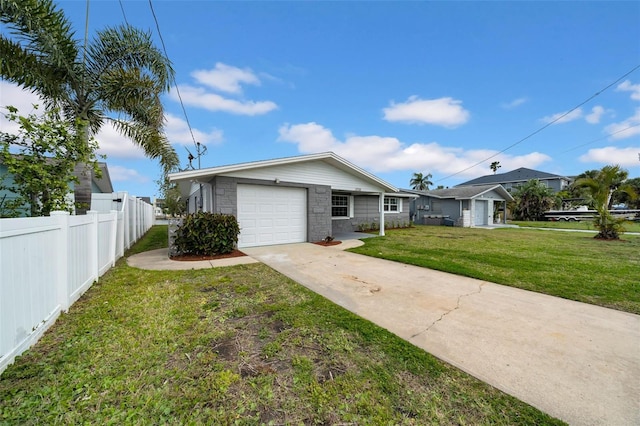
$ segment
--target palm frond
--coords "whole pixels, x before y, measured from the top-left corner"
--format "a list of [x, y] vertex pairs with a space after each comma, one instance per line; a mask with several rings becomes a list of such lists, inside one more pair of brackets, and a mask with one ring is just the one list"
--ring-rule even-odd
[[61, 73], [73, 74], [75, 63], [79, 53], [79, 48], [70, 24], [63, 12], [56, 7], [52, 0], [0, 0], [0, 21], [10, 30], [3, 37], [21, 46], [25, 55], [29, 55], [35, 60]]
[[149, 158], [158, 159], [165, 170], [171, 170], [179, 166], [179, 159], [177, 153], [164, 134], [160, 129], [147, 126], [139, 123], [128, 121], [114, 119], [110, 119], [116, 129], [121, 133], [143, 149], [145, 153]]

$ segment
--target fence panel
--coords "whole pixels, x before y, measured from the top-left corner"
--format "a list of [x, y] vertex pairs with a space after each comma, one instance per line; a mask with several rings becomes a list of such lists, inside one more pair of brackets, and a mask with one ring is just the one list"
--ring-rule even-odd
[[94, 215], [88, 214], [84, 216], [73, 216], [69, 217], [68, 264], [68, 287], [71, 300], [69, 304], [73, 303], [76, 300], [88, 289], [97, 278], [97, 268], [95, 240], [95, 225]]
[[66, 212], [55, 212], [49, 217], [6, 219], [0, 219], [0, 374], [19, 355], [36, 342], [62, 311], [66, 311], [81, 295], [123, 255], [125, 251], [152, 226], [155, 219], [152, 206], [125, 193], [94, 194], [91, 203], [102, 211], [90, 211], [86, 216], [71, 216]]
[[8, 362], [32, 345], [55, 320], [63, 308], [56, 286], [51, 283], [56, 275], [60, 260], [58, 242], [62, 229], [55, 217], [36, 218], [2, 219], [0, 223], [0, 259], [1, 263], [0, 286], [0, 372], [3, 368], [3, 364]]

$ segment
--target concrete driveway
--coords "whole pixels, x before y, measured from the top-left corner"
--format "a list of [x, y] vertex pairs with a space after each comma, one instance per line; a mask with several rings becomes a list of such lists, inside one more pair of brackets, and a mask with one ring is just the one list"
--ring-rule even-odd
[[341, 251], [346, 246], [325, 247], [304, 243], [243, 249], [245, 253], [349, 310], [381, 326], [441, 359], [553, 416], [575, 425], [640, 425], [640, 316], [440, 272]]

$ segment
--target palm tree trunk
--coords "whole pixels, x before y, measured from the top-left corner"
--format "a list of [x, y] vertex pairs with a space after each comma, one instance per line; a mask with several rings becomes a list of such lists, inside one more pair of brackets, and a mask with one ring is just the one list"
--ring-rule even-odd
[[[93, 171], [91, 165], [84, 162], [78, 162], [74, 169], [74, 175], [79, 179], [75, 185], [74, 190], [75, 210], [77, 215], [86, 215], [86, 212], [91, 209], [92, 179], [92, 175]], [[89, 141], [89, 122], [85, 112], [80, 113], [80, 121], [77, 128], [78, 143], [83, 144], [85, 149], [88, 149]]]
[[92, 168], [86, 163], [77, 163], [74, 169], [74, 174], [79, 180], [74, 187], [74, 194], [76, 215], [85, 215], [87, 211], [91, 209], [92, 179]]

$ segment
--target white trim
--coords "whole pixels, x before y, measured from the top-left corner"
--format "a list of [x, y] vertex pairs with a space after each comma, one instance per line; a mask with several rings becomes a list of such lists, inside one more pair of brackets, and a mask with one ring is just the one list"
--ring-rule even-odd
[[202, 178], [210, 178], [214, 176], [235, 172], [280, 165], [322, 160], [342, 170], [353, 173], [377, 185], [382, 189], [393, 193], [398, 192], [397, 188], [387, 182], [351, 163], [332, 152], [321, 153], [291, 157], [235, 164], [204, 169], [194, 170], [172, 173], [168, 175], [170, 181], [187, 181]]

